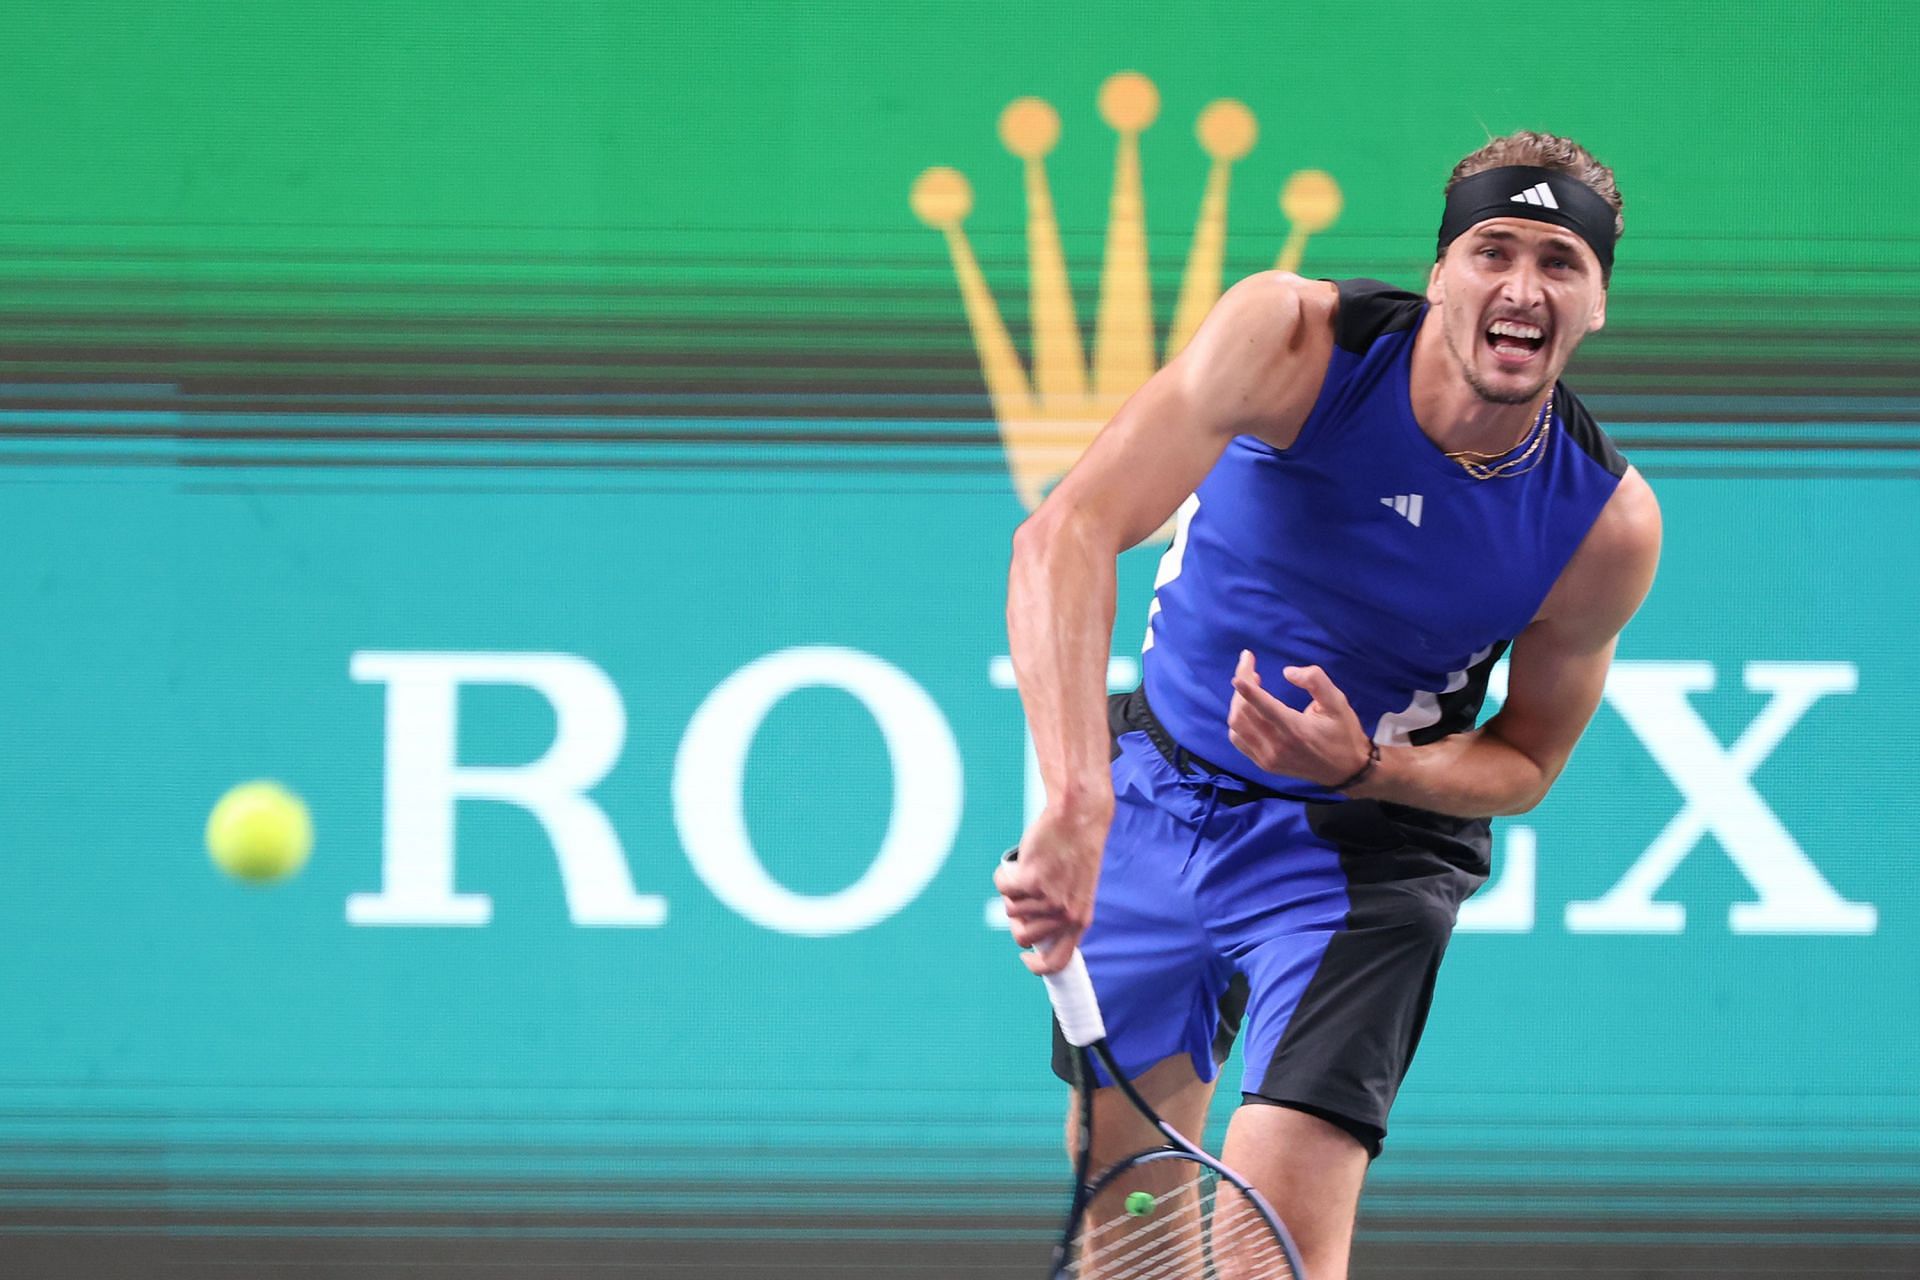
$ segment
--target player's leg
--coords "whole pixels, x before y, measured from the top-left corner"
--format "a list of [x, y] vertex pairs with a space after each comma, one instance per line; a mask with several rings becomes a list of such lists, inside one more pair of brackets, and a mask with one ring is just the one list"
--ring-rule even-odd
[[[1110, 1267], [1129, 1270], [1125, 1257], [1140, 1246], [1141, 1223], [1128, 1212], [1127, 1199], [1138, 1192], [1151, 1195], [1158, 1204], [1147, 1230], [1175, 1233], [1155, 1241], [1156, 1249], [1188, 1248], [1196, 1252], [1202, 1219], [1198, 1194], [1191, 1183], [1192, 1167], [1177, 1163], [1139, 1165], [1104, 1190], [1090, 1203], [1081, 1237], [1080, 1280], [1100, 1280]], [[1215, 1084], [1198, 1077], [1188, 1054], [1179, 1053], [1132, 1077], [1133, 1083], [1165, 1121], [1198, 1144]], [[1090, 1169], [1096, 1172], [1132, 1154], [1163, 1145], [1165, 1139], [1116, 1087], [1099, 1088], [1094, 1095]], [[1066, 1137], [1069, 1160], [1077, 1154], [1079, 1139], [1078, 1099], [1069, 1108]], [[1193, 1242], [1182, 1247], [1176, 1240]]]
[[[1199, 1143], [1216, 1082], [1199, 1079], [1188, 1056], [1183, 1052], [1167, 1058], [1132, 1079], [1135, 1086], [1163, 1119], [1195, 1143]], [[1163, 1137], [1115, 1087], [1097, 1089], [1093, 1105], [1092, 1167], [1097, 1170], [1127, 1155], [1162, 1144]], [[1078, 1101], [1067, 1110], [1066, 1144], [1070, 1156], [1078, 1151], [1079, 1130]]]
[[1221, 1158], [1262, 1192], [1286, 1226], [1299, 1251], [1308, 1280], [1345, 1280], [1358, 1200], [1369, 1162], [1368, 1148], [1352, 1134], [1323, 1119], [1292, 1108], [1251, 1103], [1238, 1108], [1230, 1124]]
[[[1167, 1122], [1198, 1143], [1213, 1090], [1223, 998], [1231, 1018], [1238, 1014], [1230, 971], [1199, 925], [1193, 896], [1197, 875], [1190, 860], [1202, 808], [1194, 784], [1183, 779], [1139, 732], [1121, 734], [1114, 766], [1115, 810], [1103, 856], [1093, 920], [1080, 945], [1099, 1002], [1110, 1048], [1129, 1078]], [[1090, 1162], [1095, 1172], [1141, 1150], [1162, 1145], [1163, 1138], [1104, 1077], [1095, 1093]], [[1191, 1174], [1173, 1166], [1148, 1166], [1128, 1175], [1125, 1186], [1110, 1188], [1090, 1209], [1094, 1223], [1121, 1220], [1127, 1193], [1172, 1194]], [[1063, 1080], [1072, 1080], [1075, 1056], [1055, 1028], [1054, 1068]], [[1077, 1150], [1077, 1103], [1069, 1108], [1067, 1146], [1070, 1154]], [[1155, 1221], [1174, 1221], [1179, 1216], [1163, 1210]], [[1197, 1222], [1198, 1198], [1187, 1217]]]
[[1225, 849], [1211, 865], [1202, 899], [1249, 983], [1242, 1088], [1248, 1099], [1231, 1124], [1225, 1158], [1268, 1196], [1296, 1239], [1311, 1280], [1343, 1280], [1361, 1184], [1386, 1132], [1388, 1111], [1416, 1050], [1458, 906], [1484, 879], [1475, 847], [1443, 831], [1408, 827], [1369, 802], [1306, 806], [1263, 801], [1239, 815], [1237, 848]]

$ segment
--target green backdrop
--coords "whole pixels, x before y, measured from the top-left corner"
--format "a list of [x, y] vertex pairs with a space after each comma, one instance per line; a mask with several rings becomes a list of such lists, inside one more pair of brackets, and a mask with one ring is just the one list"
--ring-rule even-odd
[[[1661, 494], [1668, 550], [1599, 716], [1553, 797], [1500, 829], [1499, 877], [1468, 910], [1369, 1198], [1374, 1224], [1459, 1207], [1512, 1216], [1789, 1219], [1911, 1244], [1920, 1203], [1915, 788], [1902, 728], [1916, 719], [1920, 286], [1914, 37], [1898, 5], [1615, 4], [1521, 16], [1417, 5], [1029, 6], [485, 4], [15, 6], [0, 54], [0, 734], [0, 1206], [13, 1216], [176, 1210], [216, 1229], [241, 1212], [346, 1208], [616, 1211], [667, 1224], [724, 1180], [766, 1187], [727, 1230], [765, 1231], [766, 1204], [826, 1214], [790, 1232], [879, 1230], [903, 1212], [966, 1231], [1057, 1202], [1059, 1091], [1046, 1070], [1044, 998], [987, 919], [990, 868], [1030, 805], [1001, 611], [1009, 535], [1021, 516], [946, 247], [907, 205], [917, 175], [950, 164], [973, 186], [967, 233], [1023, 353], [1028, 350], [1022, 175], [995, 135], [1001, 107], [1030, 93], [1058, 108], [1063, 140], [1046, 162], [1083, 323], [1093, 314], [1115, 146], [1093, 103], [1112, 72], [1149, 75], [1162, 110], [1141, 143], [1158, 323], [1170, 317], [1206, 168], [1191, 122], [1216, 97], [1248, 104], [1262, 138], [1234, 171], [1227, 276], [1269, 267], [1289, 228], [1274, 197], [1295, 169], [1331, 172], [1345, 207], [1305, 251], [1309, 274], [1422, 281], [1446, 170], [1490, 133], [1535, 126], [1575, 135], [1615, 167], [1628, 205], [1610, 316], [1569, 377]], [[308, 798], [319, 842], [303, 875], [265, 890], [224, 879], [199, 847], [208, 808], [229, 785], [264, 775]], [[1124, 559], [1115, 680], [1129, 679], [1157, 548]]]

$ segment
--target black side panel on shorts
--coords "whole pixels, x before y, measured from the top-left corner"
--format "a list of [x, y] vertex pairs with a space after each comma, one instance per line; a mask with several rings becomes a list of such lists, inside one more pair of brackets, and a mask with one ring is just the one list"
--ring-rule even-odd
[[1354, 352], [1366, 352], [1381, 335], [1410, 328], [1417, 324], [1426, 299], [1377, 280], [1358, 278], [1335, 282], [1339, 292], [1338, 312], [1335, 323], [1335, 341], [1343, 349]]
[[1488, 822], [1455, 818], [1361, 799], [1308, 806], [1308, 823], [1316, 835], [1339, 848], [1350, 902], [1345, 931], [1335, 934], [1290, 1019], [1257, 1093], [1261, 1098], [1340, 1118], [1374, 1155], [1386, 1129], [1389, 1110], [1421, 1039], [1439, 968], [1461, 903], [1486, 881]]

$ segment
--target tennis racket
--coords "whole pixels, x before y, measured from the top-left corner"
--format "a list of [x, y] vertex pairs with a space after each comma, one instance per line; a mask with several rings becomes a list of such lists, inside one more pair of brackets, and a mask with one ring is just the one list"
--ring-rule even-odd
[[[1048, 993], [1066, 1040], [1073, 1047], [1078, 1118], [1073, 1195], [1061, 1240], [1053, 1255], [1053, 1280], [1295, 1280], [1304, 1276], [1294, 1244], [1273, 1209], [1244, 1179], [1197, 1147], [1159, 1117], [1119, 1067], [1108, 1044], [1098, 1002], [1082, 956], [1076, 951], [1066, 968], [1045, 977]], [[1160, 1145], [1130, 1154], [1099, 1171], [1091, 1169], [1097, 1060], [1120, 1091], [1164, 1139]]]

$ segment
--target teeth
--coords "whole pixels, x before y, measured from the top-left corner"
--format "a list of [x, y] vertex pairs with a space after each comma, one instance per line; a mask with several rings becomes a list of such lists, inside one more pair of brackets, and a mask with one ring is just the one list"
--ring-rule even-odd
[[1488, 331], [1497, 336], [1507, 336], [1535, 340], [1544, 338], [1544, 330], [1538, 326], [1530, 324], [1503, 320], [1495, 322]]

